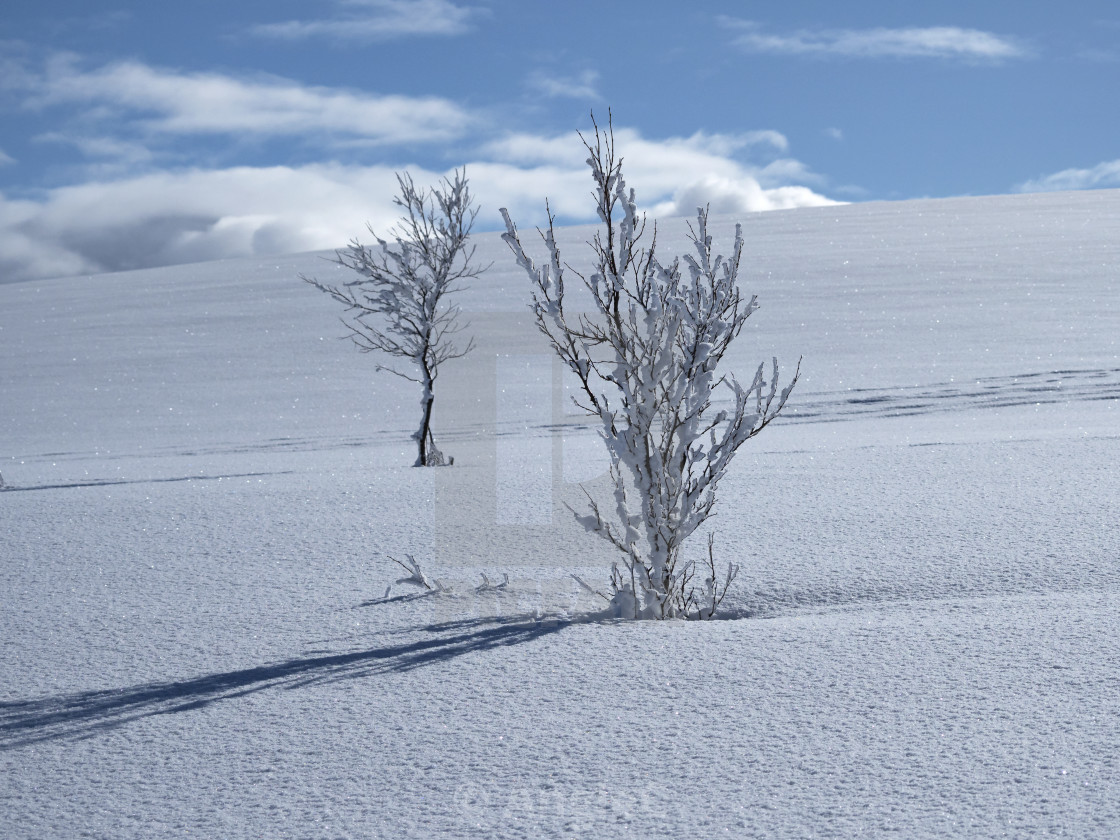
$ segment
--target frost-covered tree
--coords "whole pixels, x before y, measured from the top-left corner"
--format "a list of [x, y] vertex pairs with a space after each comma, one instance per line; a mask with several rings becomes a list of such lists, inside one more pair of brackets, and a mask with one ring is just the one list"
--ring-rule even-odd
[[[588, 495], [590, 514], [576, 518], [610, 542], [623, 556], [611, 573], [611, 601], [617, 615], [629, 618], [712, 617], [739, 570], [730, 562], [724, 575], [717, 574], [711, 535], [706, 560], [683, 560], [682, 545], [712, 513], [717, 486], [738, 448], [768, 425], [780, 413], [799, 374], [779, 393], [777, 359], [768, 379], [761, 364], [748, 388], [731, 376], [716, 373], [720, 361], [758, 305], [756, 297], [744, 301], [737, 284], [743, 245], [741, 226], [737, 226], [731, 257], [713, 256], [706, 209], [698, 209], [695, 226], [688, 226], [695, 252], [664, 266], [656, 257], [656, 226], [647, 248], [641, 245], [646, 220], [637, 213], [634, 192], [626, 187], [610, 124], [603, 132], [595, 122], [594, 143], [582, 136], [594, 180], [598, 214], [605, 227], [591, 242], [595, 267], [583, 275], [561, 259], [547, 202], [548, 228], [540, 233], [548, 253], [548, 263], [538, 266], [526, 253], [507, 210], [501, 209], [507, 230], [503, 237], [531, 279], [536, 324], [580, 385], [575, 403], [597, 419], [610, 456], [614, 491], [609, 507]], [[589, 291], [594, 305], [590, 313], [575, 313], [566, 308], [565, 272], [577, 275]], [[713, 410], [712, 395], [722, 385], [730, 391], [730, 407]]]
[[393, 242], [386, 241], [367, 226], [377, 245], [367, 248], [356, 239], [336, 254], [336, 262], [361, 276], [338, 287], [301, 274], [301, 278], [345, 305], [347, 313], [343, 320], [355, 345], [363, 352], [376, 352], [412, 362], [413, 368], [407, 372], [383, 363], [376, 367], [420, 384], [422, 413], [419, 429], [413, 435], [419, 448], [415, 466], [437, 466], [454, 463], [436, 447], [431, 427], [435, 383], [442, 363], [465, 356], [474, 347], [473, 338], [463, 345], [455, 339], [465, 328], [457, 306], [450, 305], [445, 296], [464, 290], [461, 280], [477, 277], [483, 269], [473, 262], [475, 248], [467, 244], [477, 213], [464, 168], [429, 191], [417, 188], [408, 172], [396, 175], [401, 192], [393, 201], [404, 210], [404, 215], [390, 232]]

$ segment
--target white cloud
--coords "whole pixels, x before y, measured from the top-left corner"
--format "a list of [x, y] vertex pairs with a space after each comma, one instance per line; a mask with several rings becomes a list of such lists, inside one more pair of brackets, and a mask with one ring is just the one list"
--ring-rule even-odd
[[384, 144], [447, 140], [461, 135], [471, 120], [464, 110], [446, 99], [372, 94], [334, 88], [314, 87], [275, 77], [246, 80], [213, 73], [182, 74], [133, 62], [116, 63], [87, 73], [77, 69], [73, 58], [64, 56], [51, 61], [46, 73], [33, 82], [27, 106], [38, 108], [64, 104], [85, 105], [87, 119], [111, 123], [118, 129], [130, 125], [149, 133], [176, 135], [205, 133], [245, 135], [338, 136]]
[[42, 211], [42, 206], [30, 201], [9, 201], [0, 192], [0, 283], [43, 277], [66, 276], [82, 272], [88, 266], [81, 256], [70, 251], [57, 249], [35, 229], [35, 221]]
[[355, 41], [380, 41], [413, 36], [454, 36], [469, 32], [471, 18], [481, 14], [484, 10], [457, 5], [446, 0], [344, 0], [339, 5], [351, 7], [353, 12], [321, 20], [296, 20], [255, 26], [251, 30], [254, 34], [281, 39], [294, 40], [316, 37]]
[[840, 128], [834, 127], [825, 128], [825, 134], [829, 137], [839, 142], [844, 140], [844, 136], [843, 132]]
[[1101, 163], [1094, 167], [1087, 169], [1072, 168], [1019, 184], [1016, 189], [1021, 192], [1040, 192], [1091, 189], [1095, 188], [1120, 187], [1120, 159]]
[[[654, 216], [692, 215], [698, 206], [711, 203], [713, 212], [748, 212], [837, 203], [803, 185], [824, 181], [799, 161], [781, 157], [762, 166], [746, 166], [730, 156], [743, 150], [760, 146], [769, 151], [787, 151], [787, 138], [775, 131], [761, 131], [735, 135], [697, 133], [687, 138], [647, 139], [631, 128], [614, 128], [615, 144], [624, 161], [624, 171], [629, 184], [635, 187], [640, 206]], [[587, 155], [578, 136], [574, 133], [548, 138], [525, 134], [511, 135], [485, 145], [485, 155], [499, 162], [471, 164], [472, 182], [481, 174], [495, 185], [495, 192], [504, 195], [512, 214], [524, 224], [540, 224], [543, 220], [543, 196], [547, 196], [553, 213], [568, 221], [590, 221], [588, 194], [591, 180], [585, 162]], [[790, 187], [790, 181], [802, 183]]]
[[760, 130], [738, 135], [739, 141], [745, 146], [768, 145], [778, 151], [787, 151], [789, 143], [786, 137], [779, 132], [772, 130]]
[[72, 146], [78, 149], [85, 157], [110, 160], [123, 171], [151, 162], [154, 158], [152, 151], [145, 145], [109, 136], [60, 131], [41, 134], [34, 139], [38, 142]]
[[[442, 174], [415, 167], [321, 165], [198, 169], [110, 178], [51, 190], [38, 201], [6, 201], [0, 195], [0, 277], [18, 279], [120, 270], [230, 257], [287, 253], [340, 247], [355, 236], [367, 238], [366, 221], [381, 233], [393, 225], [401, 212], [391, 201], [398, 189], [394, 170], [408, 168], [418, 183], [433, 184]], [[635, 187], [640, 204], [653, 216], [691, 215], [698, 206], [710, 203], [714, 212], [746, 212], [835, 203], [804, 185], [818, 178], [801, 163], [786, 156], [754, 168], [728, 156], [744, 149], [785, 150], [785, 138], [773, 131], [740, 135], [696, 134], [688, 138], [646, 139], [631, 128], [614, 129], [628, 181]], [[544, 198], [565, 223], [594, 222], [585, 152], [575, 132], [557, 137], [515, 135], [484, 145], [467, 165], [472, 190], [481, 203], [480, 230], [500, 227], [499, 207], [508, 207], [522, 227], [544, 222]]]
[[[788, 140], [780, 132], [768, 130], [731, 134], [712, 134], [698, 132], [687, 138], [672, 138], [655, 141], [646, 140], [634, 129], [617, 128], [613, 131], [618, 149], [627, 161], [660, 159], [665, 161], [665, 167], [708, 165], [722, 166], [732, 162], [730, 156], [746, 149], [760, 146], [781, 152], [788, 150]], [[584, 169], [587, 154], [576, 132], [548, 138], [526, 133], [511, 134], [485, 145], [484, 150], [488, 155], [520, 164], [547, 163]]]
[[750, 169], [751, 174], [758, 179], [763, 186], [774, 187], [789, 183], [812, 184], [823, 185], [826, 179], [814, 172], [804, 163], [795, 159], [787, 158], [779, 158], [761, 167], [755, 167]]
[[977, 61], [997, 61], [1028, 56], [1028, 49], [1015, 39], [979, 30], [948, 26], [917, 28], [887, 28], [823, 30], [800, 30], [787, 34], [769, 34], [756, 22], [721, 16], [722, 25], [737, 32], [733, 43], [748, 52], [812, 56], [841, 56], [863, 58], [935, 58]]
[[16, 161], [2, 149], [0, 149], [0, 166], [10, 165], [15, 163]]
[[[239, 256], [334, 248], [362, 232], [366, 221], [385, 229], [399, 216], [391, 200], [398, 186], [392, 170], [386, 167], [351, 167], [318, 165], [299, 168], [280, 167], [168, 172], [53, 189], [40, 201], [0, 202], [0, 271], [9, 279], [121, 270]], [[432, 174], [413, 169], [419, 181], [436, 178]]]
[[591, 70], [581, 72], [577, 77], [567, 77], [550, 75], [539, 71], [531, 75], [528, 81], [531, 88], [547, 97], [554, 98], [571, 98], [585, 100], [599, 100], [601, 97], [596, 87], [598, 73]]
[[833, 205], [841, 203], [824, 197], [803, 186], [789, 186], [765, 189], [753, 178], [746, 176], [734, 179], [711, 176], [706, 176], [675, 192], [671, 200], [659, 204], [654, 210], [654, 216], [684, 216], [694, 214], [698, 208], [708, 206], [712, 214], [723, 214], [753, 212]]

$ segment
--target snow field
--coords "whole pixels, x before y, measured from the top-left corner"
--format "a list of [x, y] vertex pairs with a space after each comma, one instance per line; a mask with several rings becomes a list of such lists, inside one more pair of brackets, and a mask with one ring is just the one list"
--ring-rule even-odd
[[[744, 375], [773, 352], [788, 370], [802, 354], [804, 375], [784, 418], [742, 449], [719, 493], [716, 551], [744, 567], [720, 620], [704, 624], [588, 622], [599, 603], [568, 575], [603, 585], [612, 555], [564, 510], [602, 483], [606, 463], [585, 421], [565, 408], [563, 381], [527, 319], [527, 291], [495, 234], [479, 236], [479, 259], [496, 264], [463, 298], [480, 348], [437, 381], [435, 439], [457, 461], [453, 469], [411, 470], [418, 395], [341, 342], [336, 309], [295, 277], [333, 269], [312, 255], [0, 286], [0, 469], [11, 489], [0, 493], [0, 833], [5, 837], [589, 837], [1114, 836], [1120, 829], [1120, 624], [1118, 276], [1120, 193], [1112, 191], [824, 208], [747, 217], [747, 290], [761, 296], [729, 367]], [[452, 592], [416, 598], [385, 556], [411, 553]], [[588, 229], [568, 229], [566, 254], [575, 261]], [[717, 244], [730, 241], [731, 219], [714, 228]], [[506, 589], [479, 593], [482, 573]], [[660, 241], [678, 242], [670, 221]]]

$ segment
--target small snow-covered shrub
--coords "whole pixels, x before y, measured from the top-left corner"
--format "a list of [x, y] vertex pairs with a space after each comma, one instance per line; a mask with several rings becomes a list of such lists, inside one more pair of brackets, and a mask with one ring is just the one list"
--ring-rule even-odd
[[482, 269], [473, 263], [474, 247], [467, 244], [478, 211], [470, 193], [465, 170], [456, 170], [453, 177], [428, 191], [417, 188], [408, 172], [397, 176], [401, 192], [394, 200], [406, 213], [391, 232], [394, 240], [391, 244], [368, 228], [378, 244], [372, 248], [360, 244], [356, 239], [336, 255], [336, 263], [358, 273], [360, 278], [337, 287], [310, 277], [301, 278], [345, 305], [348, 317], [343, 319], [356, 346], [363, 352], [376, 352], [410, 361], [414, 366], [408, 373], [386, 365], [377, 367], [420, 384], [422, 416], [419, 428], [412, 436], [418, 443], [418, 456], [414, 466], [439, 466], [454, 463], [436, 447], [431, 427], [435, 383], [441, 363], [464, 356], [473, 348], [473, 339], [461, 347], [454, 338], [466, 327], [459, 322], [460, 308], [448, 305], [444, 297], [464, 289], [460, 281], [478, 276]]
[[[410, 554], [405, 554], [405, 562], [389, 556], [390, 560], [409, 572], [409, 576], [396, 580], [395, 585], [408, 584], [418, 587], [429, 593], [446, 593], [450, 590], [438, 579], [430, 578], [424, 573], [415, 557]], [[392, 584], [386, 589], [385, 598], [391, 595]]]
[[[762, 364], [747, 388], [732, 376], [717, 374], [717, 365], [758, 305], [755, 297], [744, 301], [737, 284], [744, 239], [738, 225], [730, 258], [713, 254], [706, 209], [698, 209], [695, 226], [688, 226], [695, 252], [664, 266], [656, 257], [656, 226], [647, 248], [641, 245], [646, 220], [638, 214], [633, 190], [627, 190], [609, 122], [604, 132], [596, 124], [593, 144], [582, 136], [594, 180], [598, 214], [605, 227], [591, 242], [595, 267], [583, 275], [561, 259], [550, 209], [548, 229], [541, 232], [549, 261], [539, 267], [526, 253], [507, 210], [501, 209], [507, 230], [503, 237], [532, 281], [534, 314], [539, 329], [580, 384], [576, 404], [600, 421], [600, 433], [609, 450], [614, 488], [612, 504], [606, 508], [588, 494], [590, 514], [576, 517], [622, 552], [622, 569], [616, 562], [611, 575], [611, 601], [617, 615], [629, 618], [711, 618], [738, 572], [734, 563], [718, 576], [711, 536], [706, 562], [682, 561], [681, 546], [712, 512], [717, 486], [738, 448], [768, 425], [780, 413], [799, 374], [779, 393], [777, 359], [769, 379]], [[565, 272], [579, 276], [595, 302], [592, 313], [578, 314], [565, 309]], [[722, 385], [731, 391], [731, 408], [714, 412], [711, 405], [712, 393]]]

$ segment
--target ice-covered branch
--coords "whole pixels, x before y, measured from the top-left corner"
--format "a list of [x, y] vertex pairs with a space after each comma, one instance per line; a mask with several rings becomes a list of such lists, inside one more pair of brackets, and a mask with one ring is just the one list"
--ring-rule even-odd
[[[777, 361], [768, 380], [761, 365], [749, 389], [717, 371], [722, 358], [758, 305], [756, 297], [744, 302], [737, 284], [744, 244], [741, 226], [737, 226], [731, 256], [714, 255], [706, 208], [700, 208], [689, 230], [694, 252], [667, 265], [658, 262], [656, 227], [646, 249], [640, 243], [646, 227], [637, 210], [634, 192], [626, 187], [610, 124], [603, 130], [595, 123], [593, 138], [582, 137], [595, 186], [598, 216], [605, 226], [590, 242], [594, 264], [582, 275], [561, 260], [550, 212], [548, 228], [540, 233], [548, 259], [539, 264], [529, 256], [507, 211], [501, 210], [507, 229], [503, 237], [530, 280], [536, 325], [579, 384], [578, 405], [600, 420], [600, 432], [610, 455], [614, 488], [612, 512], [588, 495], [590, 512], [576, 518], [620, 551], [622, 564], [611, 573], [616, 612], [627, 617], [711, 617], [736, 576], [737, 566], [730, 564], [721, 584], [716, 572], [712, 544], [699, 591], [693, 584], [698, 565], [682, 560], [682, 543], [712, 514], [717, 486], [737, 449], [778, 417], [799, 375], [799, 367], [787, 386], [779, 392]], [[564, 270], [580, 276], [592, 298], [593, 310], [571, 319], [564, 309]], [[720, 385], [732, 389], [733, 409], [712, 413], [711, 394]]]
[[394, 200], [405, 214], [390, 233], [392, 243], [369, 228], [376, 244], [368, 247], [355, 240], [336, 254], [335, 263], [358, 274], [360, 278], [336, 286], [308, 276], [303, 279], [345, 306], [347, 315], [343, 320], [357, 349], [405, 359], [414, 366], [415, 376], [384, 365], [377, 367], [422, 385], [422, 420], [414, 438], [418, 443], [417, 467], [450, 463], [435, 446], [431, 426], [434, 384], [442, 363], [465, 356], [474, 348], [473, 338], [462, 344], [455, 339], [468, 325], [460, 321], [461, 309], [447, 303], [447, 297], [464, 289], [461, 281], [479, 276], [484, 269], [473, 262], [474, 247], [467, 244], [478, 210], [474, 205], [465, 170], [456, 170], [454, 176], [429, 191], [417, 188], [408, 172], [397, 175], [400, 193]]

